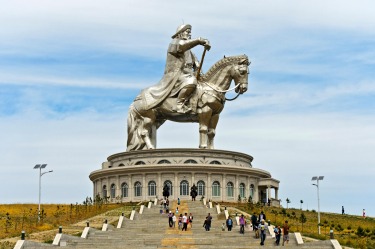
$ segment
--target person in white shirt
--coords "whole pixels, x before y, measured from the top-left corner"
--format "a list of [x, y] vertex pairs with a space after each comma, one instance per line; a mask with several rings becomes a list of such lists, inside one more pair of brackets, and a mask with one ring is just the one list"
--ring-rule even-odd
[[188, 216], [187, 218], [187, 214], [186, 212], [182, 218], [182, 221], [183, 225], [182, 232], [183, 230], [187, 231], [187, 222]]

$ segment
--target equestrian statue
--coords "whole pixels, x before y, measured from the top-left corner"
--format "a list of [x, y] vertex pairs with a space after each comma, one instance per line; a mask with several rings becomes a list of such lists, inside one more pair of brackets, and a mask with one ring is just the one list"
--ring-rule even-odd
[[[176, 32], [172, 37], [172, 41], [169, 45], [164, 75], [158, 84], [142, 90], [130, 106], [127, 120], [128, 128], [127, 151], [150, 149], [156, 148], [156, 130], [167, 120], [178, 122], [198, 122], [200, 138], [199, 148], [208, 149], [214, 149], [214, 142], [215, 130], [226, 100], [225, 93], [233, 89], [239, 95], [247, 91], [250, 60], [246, 55], [224, 57], [213, 65], [205, 74], [200, 73], [205, 54], [211, 47], [209, 41], [203, 38], [191, 39], [191, 25], [183, 24], [178, 27]], [[204, 46], [203, 56], [200, 62], [190, 49], [200, 45]], [[229, 90], [232, 80], [235, 82], [235, 86]]]

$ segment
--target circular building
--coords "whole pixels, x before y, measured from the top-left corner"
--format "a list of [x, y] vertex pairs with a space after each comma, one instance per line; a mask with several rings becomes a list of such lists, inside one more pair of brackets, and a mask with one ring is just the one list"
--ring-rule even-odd
[[253, 157], [244, 153], [222, 150], [192, 149], [157, 149], [153, 150], [142, 150], [118, 153], [108, 157], [108, 161], [103, 163], [101, 169], [91, 172], [89, 177], [93, 184], [93, 194], [107, 199], [111, 202], [135, 202], [154, 199], [162, 197], [163, 187], [168, 186], [170, 194], [169, 200], [174, 200], [178, 198], [182, 200], [190, 198], [190, 188], [195, 184], [199, 198], [203, 196], [214, 201], [238, 202], [239, 198], [243, 201], [262, 202], [277, 206], [280, 204], [278, 197], [279, 181], [272, 178], [271, 174], [264, 170], [253, 168], [251, 164]]

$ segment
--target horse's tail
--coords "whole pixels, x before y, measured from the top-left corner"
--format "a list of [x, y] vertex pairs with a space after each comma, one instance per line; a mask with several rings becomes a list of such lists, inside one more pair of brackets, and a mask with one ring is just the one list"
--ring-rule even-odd
[[129, 108], [127, 120], [127, 131], [128, 135], [127, 142], [127, 151], [140, 150], [145, 149], [146, 145], [143, 139], [142, 139], [140, 130], [143, 126], [142, 124], [143, 120], [142, 119], [133, 105], [132, 103]]

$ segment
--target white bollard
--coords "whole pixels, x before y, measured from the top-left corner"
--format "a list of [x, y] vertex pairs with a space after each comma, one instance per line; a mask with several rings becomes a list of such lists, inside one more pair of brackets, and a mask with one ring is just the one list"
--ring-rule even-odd
[[86, 239], [88, 235], [90, 227], [85, 227], [82, 233], [81, 238], [85, 238]]
[[221, 212], [219, 203], [217, 206], [216, 204], [217, 213], [220, 214]]
[[117, 223], [117, 228], [121, 228], [122, 226], [122, 224], [124, 220], [124, 216], [121, 215], [119, 218], [118, 225]]
[[130, 220], [133, 220], [135, 215], [135, 210], [132, 210], [130, 217]]
[[140, 209], [139, 214], [143, 214], [144, 206], [145, 205], [141, 205]]
[[58, 235], [57, 233], [53, 241], [52, 245], [60, 246], [58, 245], [60, 245], [60, 241], [62, 236], [62, 233], [58, 233]]
[[225, 216], [227, 220], [229, 218], [229, 214], [228, 210], [224, 210]]
[[209, 202], [209, 208], [211, 209], [213, 207], [212, 202]]
[[152, 204], [152, 202], [149, 202], [148, 205], [148, 209], [150, 209]]
[[203, 204], [205, 207], [207, 203], [206, 202], [206, 198], [203, 198]]
[[14, 248], [15, 249], [22, 249], [25, 242], [25, 240], [18, 240]]
[[235, 217], [237, 225], [240, 225], [239, 218], [239, 216], [237, 216]]

